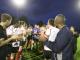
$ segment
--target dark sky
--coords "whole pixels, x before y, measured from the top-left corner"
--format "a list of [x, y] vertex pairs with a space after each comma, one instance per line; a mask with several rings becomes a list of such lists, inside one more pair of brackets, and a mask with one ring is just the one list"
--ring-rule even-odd
[[48, 19], [54, 17], [58, 14], [64, 14], [66, 17], [66, 24], [69, 26], [73, 25], [77, 27], [79, 30], [80, 24], [80, 12], [79, 14], [80, 11], [77, 11], [75, 8], [75, 4], [77, 4], [77, 0], [28, 0], [28, 4], [25, 9], [21, 10], [18, 10], [14, 8], [11, 6], [9, 1], [11, 0], [0, 0], [0, 13], [5, 12], [12, 14], [14, 16], [18, 16], [16, 17], [22, 16], [22, 15], [27, 17], [28, 18], [30, 23], [35, 23], [41, 20], [45, 22], [46, 23]]

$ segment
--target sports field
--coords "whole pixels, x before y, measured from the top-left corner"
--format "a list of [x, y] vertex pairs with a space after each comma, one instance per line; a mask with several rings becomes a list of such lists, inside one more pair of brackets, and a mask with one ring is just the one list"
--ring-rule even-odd
[[77, 50], [75, 56], [75, 60], [80, 60], [80, 36], [77, 40]]
[[[35, 50], [33, 51], [24, 50], [23, 54], [24, 56], [24, 60], [27, 60], [25, 59], [30, 60], [43, 60], [43, 53], [39, 53], [41, 52]], [[80, 37], [78, 38], [77, 39], [77, 49], [76, 53], [74, 57], [74, 60], [80, 60]]]

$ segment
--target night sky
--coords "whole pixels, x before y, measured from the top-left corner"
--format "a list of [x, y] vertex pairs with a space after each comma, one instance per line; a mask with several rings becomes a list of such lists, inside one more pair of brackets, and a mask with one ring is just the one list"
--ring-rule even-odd
[[79, 31], [80, 27], [79, 29], [80, 25], [80, 10], [79, 12], [76, 8], [77, 0], [28, 0], [28, 3], [24, 9], [20, 10], [17, 9], [11, 6], [10, 2], [9, 1], [11, 0], [0, 0], [0, 13], [5, 13], [5, 12], [9, 13], [14, 16], [20, 17], [21, 16], [26, 16], [29, 20], [29, 22], [33, 24], [36, 23], [41, 20], [42, 21], [45, 23], [47, 22], [49, 18], [53, 18], [58, 14], [64, 14], [66, 17], [66, 24], [69, 26], [74, 25]]

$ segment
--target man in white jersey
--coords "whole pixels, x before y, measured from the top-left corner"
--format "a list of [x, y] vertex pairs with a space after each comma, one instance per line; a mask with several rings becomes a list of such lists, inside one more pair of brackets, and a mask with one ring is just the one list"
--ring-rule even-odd
[[[20, 37], [21, 39], [20, 40], [22, 39], [22, 32], [23, 34], [22, 30], [18, 25], [18, 23], [15, 24], [10, 26], [6, 29], [7, 35], [7, 36], [11, 36], [15, 35]], [[21, 41], [17, 41], [18, 39], [17, 38], [15, 39], [16, 41], [11, 41], [9, 45], [10, 47], [9, 46], [10, 50], [9, 53], [11, 53], [11, 59], [13, 59], [14, 55], [13, 53], [17, 53], [18, 50], [20, 46], [20, 42]]]

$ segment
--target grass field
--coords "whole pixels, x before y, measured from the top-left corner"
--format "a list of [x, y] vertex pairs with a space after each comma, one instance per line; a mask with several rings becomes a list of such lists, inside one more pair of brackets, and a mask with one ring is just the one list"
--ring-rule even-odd
[[80, 36], [77, 40], [77, 50], [75, 56], [74, 55], [75, 60], [80, 60]]
[[[39, 51], [33, 50], [35, 51], [30, 51], [24, 50], [24, 54], [23, 52], [24, 56], [24, 59], [22, 60], [43, 60], [43, 54], [38, 52]], [[80, 37], [78, 38], [77, 39], [77, 49], [76, 53], [74, 57], [74, 60], [80, 60]]]

